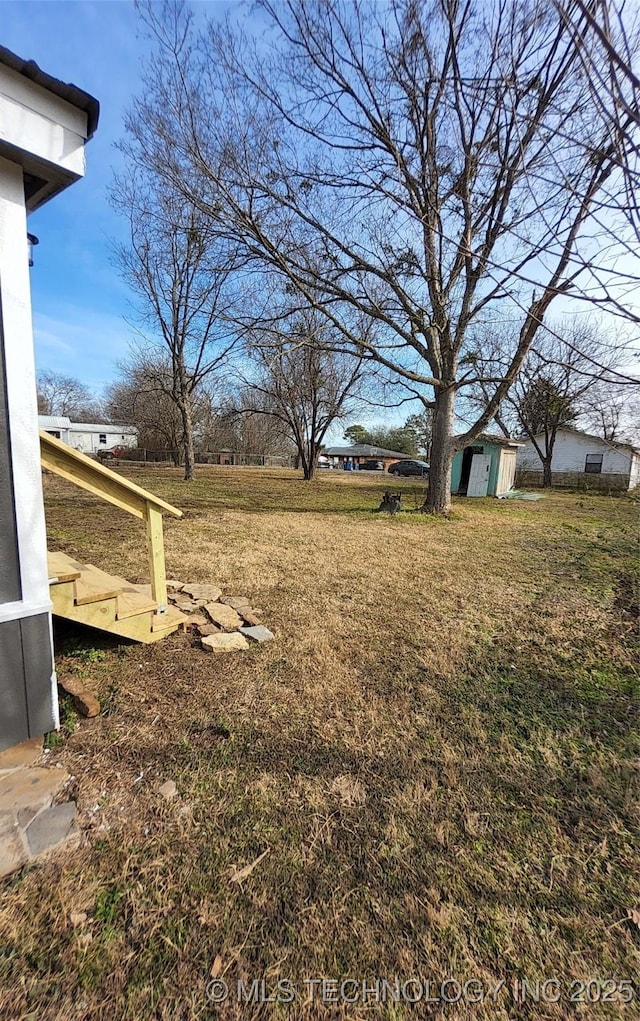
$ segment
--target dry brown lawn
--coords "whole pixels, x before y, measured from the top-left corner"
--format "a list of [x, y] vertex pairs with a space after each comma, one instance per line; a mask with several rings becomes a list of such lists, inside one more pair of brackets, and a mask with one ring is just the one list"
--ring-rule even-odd
[[[63, 741], [52, 739], [48, 759], [69, 769], [85, 835], [82, 848], [65, 859], [24, 870], [0, 887], [0, 1017], [22, 1019], [250, 1019], [373, 1018], [530, 1019], [639, 1017], [639, 988], [629, 1005], [626, 980], [638, 982], [640, 928], [627, 913], [640, 909], [637, 507], [631, 499], [556, 493], [537, 503], [487, 500], [458, 502], [450, 519], [374, 513], [388, 479], [327, 473], [310, 485], [286, 470], [209, 468], [187, 485], [170, 469], [129, 472], [132, 478], [185, 509], [185, 519], [166, 522], [167, 572], [184, 581], [212, 581], [231, 593], [248, 595], [278, 639], [244, 654], [206, 656], [189, 636], [175, 635], [149, 648], [61, 625], [56, 630], [59, 670], [77, 673], [99, 695], [104, 711], [96, 721], [79, 722], [65, 704]], [[49, 545], [133, 579], [145, 580], [145, 552], [139, 523], [50, 477], [46, 479]], [[401, 481], [408, 509], [421, 503], [420, 485]], [[179, 795], [168, 803], [157, 792], [167, 778], [176, 782]], [[517, 1003], [514, 984], [524, 978], [534, 989]], [[222, 982], [229, 988], [225, 1003], [210, 1002]], [[535, 981], [558, 980], [543, 991], [534, 1003]]]

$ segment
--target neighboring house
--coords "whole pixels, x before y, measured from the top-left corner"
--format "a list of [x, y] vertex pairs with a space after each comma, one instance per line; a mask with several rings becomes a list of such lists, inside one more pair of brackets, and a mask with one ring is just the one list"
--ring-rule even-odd
[[385, 471], [392, 464], [400, 460], [412, 459], [406, 453], [394, 451], [368, 444], [357, 444], [352, 446], [342, 447], [330, 447], [322, 450], [322, 455], [329, 458], [335, 467], [340, 467], [347, 461], [361, 464], [367, 461], [380, 461], [384, 463]]
[[94, 454], [102, 450], [109, 450], [114, 447], [122, 447], [137, 448], [138, 438], [137, 428], [133, 426], [106, 424], [73, 423], [68, 417], [40, 415], [38, 419], [40, 428], [76, 449], [87, 454]]
[[26, 61], [0, 46], [0, 707], [0, 750], [53, 730], [58, 725], [58, 706], [51, 634], [51, 608], [40, 459], [30, 291], [27, 216], [85, 174], [84, 145], [97, 128], [99, 105], [92, 96], [41, 71], [33, 61]]
[[[610, 441], [567, 427], [562, 427], [557, 432], [551, 464], [553, 486], [625, 491], [640, 485], [640, 449], [624, 442]], [[517, 471], [518, 485], [542, 485], [542, 464], [532, 441], [526, 439], [518, 453]], [[544, 444], [544, 433], [535, 438], [542, 449]]]
[[457, 453], [453, 457], [451, 488], [452, 493], [469, 497], [502, 496], [513, 489], [516, 472], [516, 456], [521, 443], [511, 438], [489, 434], [480, 434], [472, 443]]

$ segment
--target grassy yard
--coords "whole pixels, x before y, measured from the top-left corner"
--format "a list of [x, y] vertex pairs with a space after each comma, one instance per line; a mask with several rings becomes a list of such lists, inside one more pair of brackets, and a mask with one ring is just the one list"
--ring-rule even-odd
[[[530, 1019], [639, 1017], [640, 999], [628, 1004], [624, 980], [638, 981], [640, 930], [626, 912], [640, 907], [637, 507], [630, 499], [556, 493], [539, 502], [459, 501], [446, 521], [408, 512], [393, 518], [373, 512], [389, 479], [327, 473], [310, 485], [286, 470], [209, 468], [187, 485], [170, 469], [129, 472], [131, 478], [185, 509], [185, 519], [166, 521], [167, 572], [184, 581], [211, 581], [259, 606], [277, 642], [225, 657], [206, 656], [188, 636], [175, 635], [152, 647], [120, 643], [94, 632], [57, 628], [58, 670], [78, 673], [101, 698], [103, 715], [78, 725], [66, 710], [66, 738], [48, 753], [69, 771], [87, 840], [68, 859], [25, 870], [0, 886], [0, 1017], [19, 1019], [302, 1019], [377, 1018]], [[142, 582], [147, 566], [140, 523], [49, 477], [46, 486], [49, 546]], [[412, 481], [393, 482], [408, 509], [421, 504], [421, 487]], [[168, 803], [156, 791], [167, 778], [176, 781], [179, 796]], [[519, 1003], [515, 983], [524, 979], [533, 987]], [[554, 980], [541, 994], [534, 1003], [535, 981]], [[460, 993], [447, 979], [474, 983]]]

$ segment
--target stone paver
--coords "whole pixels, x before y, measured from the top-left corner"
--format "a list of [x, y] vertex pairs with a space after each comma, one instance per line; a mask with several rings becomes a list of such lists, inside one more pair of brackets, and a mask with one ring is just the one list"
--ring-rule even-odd
[[206, 626], [208, 623], [208, 618], [202, 613], [197, 612], [189, 615], [187, 622], [187, 626], [194, 627]]
[[57, 847], [79, 841], [81, 835], [73, 823], [76, 813], [75, 802], [51, 806], [53, 799], [69, 778], [69, 774], [61, 769], [26, 766], [0, 776], [0, 876], [8, 875], [42, 854]]
[[237, 632], [231, 633], [222, 633], [201, 638], [202, 647], [206, 652], [223, 653], [249, 649], [249, 644], [244, 636]]
[[184, 584], [181, 591], [195, 600], [206, 600], [212, 602], [216, 602], [222, 594], [222, 590], [216, 586], [208, 584]]
[[240, 633], [253, 641], [260, 643], [271, 641], [275, 638], [274, 634], [262, 624], [256, 626], [240, 627]]
[[226, 631], [236, 631], [242, 624], [242, 619], [236, 611], [231, 607], [221, 603], [214, 602], [206, 605], [205, 610], [213, 623], [217, 624]]
[[180, 594], [175, 597], [169, 596], [169, 600], [175, 604], [179, 610], [187, 613], [198, 610], [202, 605], [200, 601], [186, 598]]
[[35, 856], [43, 853], [65, 842], [68, 838], [77, 836], [77, 831], [74, 826], [74, 822], [76, 815], [76, 803], [72, 801], [67, 803], [56, 805], [40, 813], [30, 824], [26, 830], [27, 843], [30, 853]]
[[246, 625], [251, 626], [261, 626], [262, 623], [256, 611], [250, 608], [246, 608], [240, 611]]
[[39, 758], [42, 753], [43, 747], [43, 739], [40, 737], [22, 743], [13, 747], [0, 752], [0, 774], [22, 767], [30, 766]]
[[63, 769], [48, 769], [33, 767], [7, 774], [0, 778], [0, 812], [9, 811], [16, 813], [24, 808], [30, 808], [36, 811], [49, 806], [53, 797], [69, 778], [69, 774]]
[[204, 637], [218, 634], [220, 633], [220, 629], [217, 625], [210, 623], [198, 626], [198, 631], [201, 637]]
[[225, 605], [229, 606], [241, 613], [243, 609], [249, 609], [251, 604], [247, 596], [235, 596], [231, 595], [229, 596], [223, 596], [220, 598], [220, 602]]
[[8, 875], [20, 868], [29, 860], [29, 855], [23, 843], [20, 830], [15, 824], [5, 831], [0, 823], [0, 877]]

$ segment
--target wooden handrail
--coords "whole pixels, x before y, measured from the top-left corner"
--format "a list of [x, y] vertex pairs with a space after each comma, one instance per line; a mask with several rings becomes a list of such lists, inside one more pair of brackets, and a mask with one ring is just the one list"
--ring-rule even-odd
[[163, 512], [179, 518], [183, 516], [180, 510], [61, 441], [47, 432], [40, 430], [40, 446], [42, 466], [57, 475], [146, 522], [152, 596], [158, 607], [158, 612], [163, 613], [167, 607], [167, 596], [163, 538], [162, 516]]
[[150, 504], [160, 510], [179, 518], [183, 516], [180, 510], [162, 500], [153, 494], [75, 449], [45, 431], [40, 430], [40, 445], [42, 466], [53, 472], [122, 509], [142, 519], [146, 517], [145, 505]]

